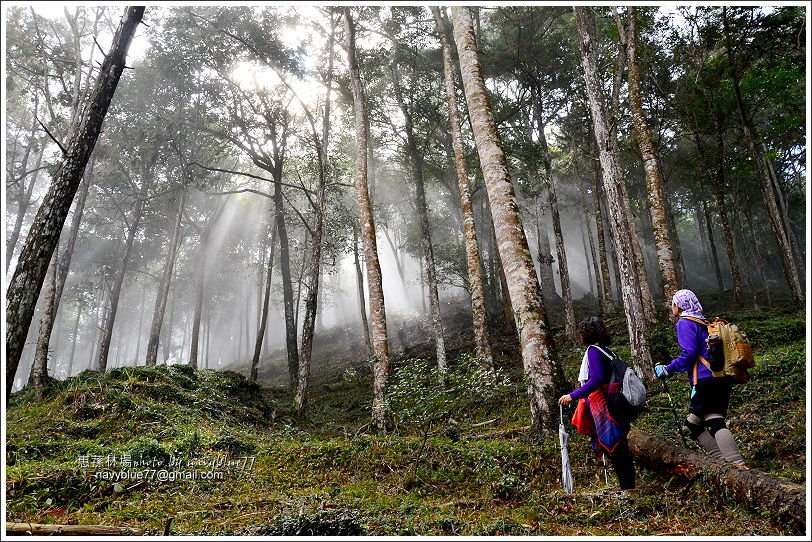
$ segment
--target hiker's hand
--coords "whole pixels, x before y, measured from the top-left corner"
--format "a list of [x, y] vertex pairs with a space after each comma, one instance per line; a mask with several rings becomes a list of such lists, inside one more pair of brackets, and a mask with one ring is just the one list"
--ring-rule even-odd
[[659, 379], [663, 380], [667, 379], [670, 375], [665, 365], [659, 364], [654, 367], [655, 374]]
[[565, 406], [569, 405], [573, 400], [571, 396], [568, 394], [564, 394], [566, 395], [561, 396], [558, 401], [559, 404]]

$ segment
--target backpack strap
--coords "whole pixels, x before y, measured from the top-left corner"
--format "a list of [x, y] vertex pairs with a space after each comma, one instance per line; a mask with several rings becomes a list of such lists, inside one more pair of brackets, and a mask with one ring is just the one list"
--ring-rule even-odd
[[703, 325], [707, 327], [709, 324], [706, 320], [695, 317], [689, 316], [680, 316], [680, 319], [686, 319]]
[[[714, 372], [711, 368], [710, 363], [707, 359], [700, 355], [699, 355], [693, 367], [693, 382], [696, 386], [697, 378], [698, 366], [700, 362], [711, 372], [714, 377], [719, 376], [724, 376], [724, 371], [720, 374]], [[707, 328], [710, 324], [708, 321], [699, 318], [688, 316], [681, 316], [680, 319], [685, 319], [701, 324]]]
[[604, 350], [604, 349], [597, 345], [589, 345], [596, 348], [605, 356], [611, 361], [616, 356], [611, 355]]

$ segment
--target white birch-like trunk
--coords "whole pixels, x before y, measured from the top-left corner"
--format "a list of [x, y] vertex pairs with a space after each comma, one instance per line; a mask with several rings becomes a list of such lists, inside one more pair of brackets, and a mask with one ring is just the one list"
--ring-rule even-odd
[[651, 355], [648, 342], [646, 312], [640, 289], [640, 278], [636, 270], [637, 263], [633, 247], [632, 230], [629, 223], [629, 214], [624, 203], [623, 181], [615, 153], [612, 147], [613, 139], [610, 134], [604, 113], [603, 100], [596, 72], [596, 55], [594, 39], [594, 15], [589, 8], [574, 7], [576, 21], [579, 35], [581, 60], [595, 135], [599, 150], [603, 176], [603, 185], [606, 193], [616, 257], [620, 271], [619, 276], [630, 338], [633, 364], [636, 371], [650, 382], [654, 381]]
[[452, 9], [454, 33], [457, 45], [463, 84], [475, 141], [491, 205], [491, 212], [498, 242], [498, 249], [506, 279], [520, 341], [524, 369], [527, 377], [531, 411], [531, 425], [534, 433], [549, 436], [555, 434], [558, 423], [556, 395], [563, 376], [557, 362], [550, 334], [547, 328], [541, 293], [524, 231], [521, 225], [518, 206], [498, 133], [492, 115], [477, 50], [474, 30], [469, 8], [454, 5]]

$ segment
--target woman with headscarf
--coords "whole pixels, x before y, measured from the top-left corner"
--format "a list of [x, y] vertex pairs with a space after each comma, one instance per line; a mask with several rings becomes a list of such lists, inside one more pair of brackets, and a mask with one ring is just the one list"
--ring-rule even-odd
[[702, 307], [695, 294], [691, 290], [681, 289], [674, 294], [671, 307], [672, 313], [677, 319], [676, 326], [678, 343], [681, 348], [680, 354], [668, 364], [655, 365], [655, 373], [658, 378], [665, 379], [677, 372], [687, 372], [691, 388], [689, 412], [686, 424], [692, 438], [712, 457], [738, 465], [744, 465], [744, 461], [738, 449], [736, 442], [725, 421], [732, 388], [732, 382], [729, 377], [714, 377], [710, 367], [708, 347], [706, 341], [708, 334]]

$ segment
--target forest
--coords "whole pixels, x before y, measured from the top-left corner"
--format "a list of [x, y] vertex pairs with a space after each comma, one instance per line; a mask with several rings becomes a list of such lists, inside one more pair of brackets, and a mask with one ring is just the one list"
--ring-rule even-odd
[[[5, 40], [4, 241], [5, 274], [4, 529], [7, 534], [60, 535], [693, 535], [807, 536], [807, 156], [809, 7], [803, 2], [765, 6], [441, 6], [4, 5]], [[573, 398], [588, 360], [587, 321], [606, 328], [614, 353], [647, 387], [647, 400], [622, 436], [636, 469], [636, 489], [625, 490], [614, 452], [600, 453], [597, 417], [590, 437], [576, 431]], [[701, 382], [726, 380], [697, 352], [692, 375], [672, 374], [684, 346], [684, 321], [698, 305], [699, 328], [716, 316], [737, 325], [753, 354], [746, 382], [729, 385], [730, 405], [691, 426]], [[701, 438], [708, 435], [727, 454], [720, 434], [734, 435], [742, 463], [711, 453]], [[709, 379], [696, 376], [702, 359]]]

